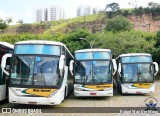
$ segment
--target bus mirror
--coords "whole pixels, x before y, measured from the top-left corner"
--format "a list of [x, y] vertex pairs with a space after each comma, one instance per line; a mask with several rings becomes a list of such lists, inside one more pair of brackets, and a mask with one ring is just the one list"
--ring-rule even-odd
[[118, 72], [121, 77], [121, 63], [119, 63], [118, 66]]
[[61, 55], [59, 62], [60, 75], [62, 76], [63, 74], [64, 65], [65, 61], [65, 56], [63, 55]]
[[113, 66], [114, 70], [113, 74], [114, 76], [117, 70], [117, 65], [115, 59], [112, 59]]
[[5, 70], [6, 64], [6, 62], [7, 58], [12, 57], [12, 54], [6, 54], [2, 57], [1, 66], [2, 70], [8, 77], [9, 75], [9, 73]]
[[10, 69], [10, 65], [7, 65], [6, 68], [7, 71], [11, 70]]
[[69, 69], [72, 76], [73, 76], [73, 66], [74, 60], [71, 60], [70, 62]]
[[154, 77], [158, 72], [159, 68], [157, 62], [153, 62], [153, 63], [155, 66], [155, 70]]

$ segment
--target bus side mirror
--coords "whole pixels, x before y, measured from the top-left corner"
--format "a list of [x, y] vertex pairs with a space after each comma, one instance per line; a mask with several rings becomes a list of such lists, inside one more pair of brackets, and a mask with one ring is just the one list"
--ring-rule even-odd
[[117, 65], [115, 59], [112, 59], [113, 66], [114, 70], [113, 74], [114, 76], [117, 70]]
[[153, 62], [153, 63], [155, 66], [155, 70], [154, 77], [158, 72], [159, 68], [157, 62]]
[[9, 71], [10, 69], [10, 65], [7, 65], [5, 69], [7, 70], [5, 71]]
[[118, 66], [118, 72], [121, 78], [121, 63], [119, 63]]
[[9, 75], [9, 73], [5, 70], [6, 64], [6, 62], [7, 58], [12, 57], [12, 54], [6, 54], [2, 57], [1, 66], [2, 70], [8, 77]]
[[63, 55], [62, 54], [60, 58], [59, 65], [60, 75], [63, 76], [63, 73], [65, 61], [65, 56]]
[[71, 60], [70, 62], [69, 69], [72, 76], [73, 76], [73, 66], [74, 60]]

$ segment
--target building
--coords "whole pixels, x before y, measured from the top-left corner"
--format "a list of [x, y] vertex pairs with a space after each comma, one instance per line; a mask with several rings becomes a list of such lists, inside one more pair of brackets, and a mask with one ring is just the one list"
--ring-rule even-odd
[[48, 8], [45, 8], [43, 11], [43, 21], [48, 21]]
[[36, 9], [36, 15], [35, 13], [36, 17], [35, 15], [36, 19], [35, 18], [36, 22], [39, 22], [43, 20], [42, 17], [42, 9]]
[[90, 6], [80, 5], [77, 9], [77, 16], [84, 16], [93, 14], [92, 9]]
[[49, 21], [56, 20], [65, 19], [65, 13], [64, 8], [62, 8], [58, 6], [50, 6], [50, 7], [42, 9], [36, 9], [36, 22], [45, 21]]
[[64, 9], [58, 6], [51, 6], [48, 10], [48, 19], [49, 21], [54, 20], [65, 19], [65, 14]]
[[98, 13], [101, 9], [97, 7], [93, 7], [85, 5], [81, 5], [77, 7], [77, 18], [79, 16], [83, 16], [90, 15]]

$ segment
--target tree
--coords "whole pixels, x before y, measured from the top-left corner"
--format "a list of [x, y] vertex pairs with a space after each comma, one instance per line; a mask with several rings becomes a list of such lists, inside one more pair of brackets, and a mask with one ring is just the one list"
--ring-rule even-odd
[[[152, 33], [146, 32], [148, 33], [141, 31], [136, 31], [132, 30], [130, 31], [126, 31], [115, 33], [111, 32], [107, 32], [100, 37], [100, 38], [95, 41], [95, 45], [93, 46], [98, 46], [98, 48], [104, 48], [111, 49], [112, 53], [113, 51], [113, 56], [115, 59], [118, 55], [128, 53], [146, 53], [151, 53], [154, 49], [154, 34]], [[147, 38], [150, 38], [150, 40], [147, 40]]]
[[107, 17], [110, 18], [111, 18], [120, 14], [121, 11], [120, 10], [119, 4], [117, 3], [110, 3], [112, 4], [107, 4], [105, 7], [105, 11], [107, 11]]
[[22, 24], [23, 24], [23, 20], [18, 20], [17, 23]]
[[6, 20], [6, 22], [8, 25], [13, 22], [12, 18], [10, 17], [9, 16]]
[[80, 39], [81, 38], [85, 38], [89, 40], [90, 42], [93, 38], [93, 35], [92, 37], [88, 30], [82, 29], [77, 29], [74, 31], [66, 34], [64, 38], [63, 38], [61, 42], [62, 42], [70, 49], [71, 53], [73, 53], [77, 50], [82, 49], [90, 48], [90, 47], [89, 43], [85, 41]]
[[160, 32], [159, 30], [156, 34], [156, 40], [155, 47], [158, 48], [159, 47], [160, 49]]
[[6, 29], [8, 25], [7, 24], [5, 20], [1, 19], [0, 20], [0, 29], [4, 30], [5, 29]]
[[120, 9], [119, 4], [114, 2], [110, 4], [107, 4], [105, 8], [107, 11], [107, 8], [110, 12], [110, 10], [114, 12]]
[[148, 7], [153, 8], [155, 8], [160, 7], [160, 4], [158, 3], [153, 2], [149, 2], [148, 5]]
[[5, 30], [9, 25], [12, 21], [12, 18], [8, 17], [10, 18], [5, 19], [7, 20], [0, 19], [0, 29]]
[[105, 30], [108, 31], [116, 32], [119, 31], [128, 31], [132, 29], [132, 25], [128, 19], [122, 16], [117, 16], [113, 18], [108, 20], [106, 23], [106, 27]]

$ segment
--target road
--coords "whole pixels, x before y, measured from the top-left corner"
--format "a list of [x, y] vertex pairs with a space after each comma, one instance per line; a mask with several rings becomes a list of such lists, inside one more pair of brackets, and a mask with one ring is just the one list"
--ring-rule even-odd
[[[94, 108], [98, 108], [98, 107], [103, 109], [101, 110], [105, 110], [102, 108], [106, 108], [123, 107], [127, 108], [130, 107], [138, 107], [138, 108], [142, 107], [146, 107], [145, 102], [144, 102], [147, 98], [151, 96], [157, 99], [158, 100], [157, 107], [160, 107], [160, 81], [156, 81], [156, 85], [155, 92], [150, 94], [140, 95], [122, 95], [115, 91], [114, 92], [114, 96], [110, 97], [91, 97], [93, 98], [89, 97], [78, 98], [74, 97], [73, 93], [71, 93], [67, 99], [64, 102], [57, 106], [43, 106], [29, 105], [25, 105], [11, 104], [6, 101], [4, 101], [0, 103], [0, 107], [23, 108], [27, 108], [34, 109], [39, 108], [37, 109], [42, 109], [43, 113], [52, 112], [57, 111], [55, 110], [59, 111], [59, 109], [68, 108], [70, 108], [71, 111], [72, 109], [74, 114], [77, 111], [74, 111], [79, 109], [77, 108], [81, 108], [85, 110], [86, 110], [91, 113], [92, 112], [96, 113], [94, 110]], [[87, 113], [86, 111], [84, 112], [79, 111], [79, 113]], [[60, 110], [59, 114], [61, 112]], [[92, 106], [93, 108], [91, 108]]]

